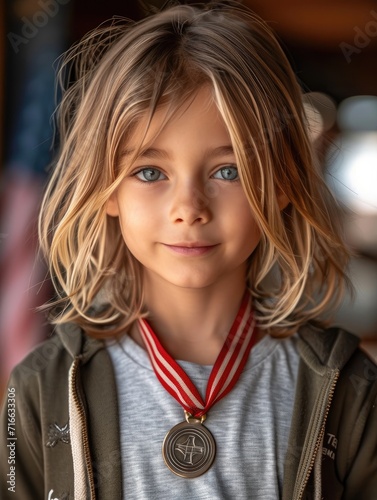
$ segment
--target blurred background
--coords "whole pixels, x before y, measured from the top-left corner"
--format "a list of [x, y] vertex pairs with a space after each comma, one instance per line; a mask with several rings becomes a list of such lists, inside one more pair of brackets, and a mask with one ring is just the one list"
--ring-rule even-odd
[[[45, 316], [35, 313], [35, 307], [44, 303], [52, 294], [45, 267], [37, 253], [36, 216], [46, 178], [46, 168], [53, 154], [51, 115], [55, 107], [54, 75], [57, 57], [86, 32], [114, 15], [140, 19], [150, 10], [160, 9], [166, 0], [109, 0], [95, 3], [88, 0], [8, 0], [0, 5], [0, 76], [1, 156], [0, 179], [0, 395], [13, 366], [21, 360], [34, 345], [44, 339], [48, 333]], [[347, 239], [355, 254], [350, 267], [350, 275], [356, 291], [353, 303], [347, 295], [337, 314], [336, 322], [359, 335], [366, 350], [377, 359], [377, 2], [370, 0], [243, 0], [267, 21], [277, 33], [287, 53], [305, 93], [305, 105], [313, 124], [312, 134], [318, 148], [324, 175], [343, 207]]]

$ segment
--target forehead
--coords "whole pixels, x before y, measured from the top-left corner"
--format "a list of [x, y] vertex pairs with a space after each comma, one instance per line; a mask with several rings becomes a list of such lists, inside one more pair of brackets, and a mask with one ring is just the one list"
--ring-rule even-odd
[[179, 147], [188, 141], [197, 145], [207, 142], [209, 146], [230, 145], [231, 141], [228, 129], [219, 111], [210, 88], [203, 87], [189, 97], [177, 103], [170, 103], [159, 106], [150, 118], [147, 112], [141, 118], [124, 146], [124, 154], [131, 154], [139, 150], [143, 150], [152, 146], [161, 147]]

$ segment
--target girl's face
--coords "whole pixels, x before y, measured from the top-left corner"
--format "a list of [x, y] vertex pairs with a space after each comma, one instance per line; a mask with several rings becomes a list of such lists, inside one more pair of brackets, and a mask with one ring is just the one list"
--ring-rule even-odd
[[[191, 102], [184, 105], [163, 125], [167, 109], [162, 107], [154, 115], [144, 143], [147, 147], [137, 159], [117, 190], [108, 202], [107, 214], [118, 217], [125, 244], [144, 269], [144, 275], [149, 283], [162, 283], [185, 288], [202, 288], [224, 283], [234, 284], [234, 279], [246, 281], [247, 259], [256, 247], [260, 239], [260, 233], [241, 185], [228, 131], [208, 89], [203, 87]], [[125, 146], [123, 161], [126, 166], [128, 156], [139, 144], [144, 130], [142, 122]]]

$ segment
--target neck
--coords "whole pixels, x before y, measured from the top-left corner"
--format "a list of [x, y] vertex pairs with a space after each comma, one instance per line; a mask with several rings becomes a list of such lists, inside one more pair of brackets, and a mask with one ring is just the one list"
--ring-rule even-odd
[[[210, 365], [214, 363], [223, 345], [240, 307], [245, 290], [245, 279], [225, 280], [224, 283], [216, 283], [216, 287], [207, 287], [199, 289], [174, 287], [155, 276], [146, 276], [144, 281], [145, 303], [150, 313], [148, 320], [167, 352], [175, 359]], [[144, 347], [136, 324], [130, 333], [134, 340]]]

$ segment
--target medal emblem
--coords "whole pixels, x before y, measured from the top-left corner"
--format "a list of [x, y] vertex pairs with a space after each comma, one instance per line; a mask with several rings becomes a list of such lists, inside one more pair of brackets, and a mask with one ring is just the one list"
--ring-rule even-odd
[[186, 478], [195, 478], [205, 473], [211, 466], [214, 460], [216, 451], [216, 445], [213, 437], [209, 430], [198, 421], [197, 423], [192, 423], [182, 422], [171, 429], [167, 434], [163, 443], [162, 452], [165, 463], [170, 470], [177, 475]]

